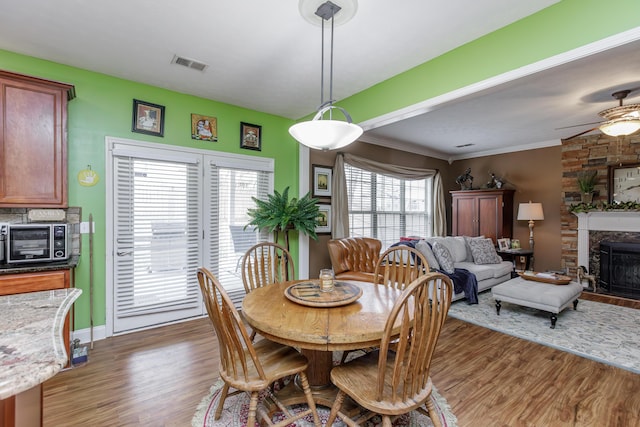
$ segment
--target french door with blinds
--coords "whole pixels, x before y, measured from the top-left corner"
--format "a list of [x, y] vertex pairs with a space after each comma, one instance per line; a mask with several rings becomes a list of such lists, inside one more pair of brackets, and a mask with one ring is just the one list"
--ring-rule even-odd
[[199, 316], [205, 313], [196, 274], [198, 266], [206, 266], [215, 274], [238, 305], [244, 295], [240, 267], [241, 255], [253, 244], [268, 237], [255, 232], [251, 227], [243, 228], [249, 220], [245, 212], [254, 205], [252, 197], [264, 198], [273, 189], [273, 160], [269, 159], [185, 149], [177, 147], [157, 148], [144, 143], [108, 138], [111, 177], [109, 195], [113, 209], [108, 228], [112, 234], [111, 285], [106, 287], [111, 290], [112, 331], [117, 334]]

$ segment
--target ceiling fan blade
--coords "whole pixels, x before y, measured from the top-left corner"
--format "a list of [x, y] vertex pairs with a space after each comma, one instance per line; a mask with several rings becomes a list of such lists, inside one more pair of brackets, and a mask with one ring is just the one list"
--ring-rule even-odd
[[567, 138], [563, 138], [562, 141], [567, 141], [585, 134], [597, 129], [598, 129], [598, 127], [594, 127], [594, 128], [589, 129], [571, 136]]
[[584, 123], [575, 125], [567, 126], [563, 127], [555, 128], [555, 130], [559, 130], [571, 128], [584, 126], [598, 124], [603, 123], [603, 121], [598, 121], [596, 122]]

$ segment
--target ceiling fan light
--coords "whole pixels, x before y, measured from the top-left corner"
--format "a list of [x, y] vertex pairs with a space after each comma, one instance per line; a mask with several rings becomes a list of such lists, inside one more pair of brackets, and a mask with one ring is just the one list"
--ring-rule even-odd
[[611, 120], [601, 125], [599, 128], [602, 132], [610, 136], [624, 136], [632, 134], [640, 130], [640, 119], [634, 118], [620, 118], [618, 119]]
[[359, 138], [363, 132], [362, 128], [352, 123], [336, 120], [319, 120], [315, 119], [310, 121], [300, 122], [290, 127], [289, 132], [293, 138], [302, 144], [312, 149], [325, 150], [331, 150], [341, 148], [350, 144]]

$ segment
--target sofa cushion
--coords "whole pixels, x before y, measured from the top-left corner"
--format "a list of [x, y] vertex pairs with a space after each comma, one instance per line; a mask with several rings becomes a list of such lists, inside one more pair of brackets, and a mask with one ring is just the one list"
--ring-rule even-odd
[[424, 255], [428, 263], [431, 270], [440, 269], [440, 266], [432, 250], [430, 245], [424, 240], [420, 240], [415, 244], [415, 248]]
[[502, 259], [497, 255], [492, 239], [470, 239], [469, 243], [473, 257], [474, 263], [479, 264], [494, 264], [501, 263]]
[[447, 237], [443, 240], [445, 244], [449, 250], [453, 258], [454, 262], [461, 262], [467, 260], [467, 244], [463, 236], [455, 236], [453, 237]]
[[466, 246], [466, 257], [465, 261], [468, 262], [473, 262], [473, 256], [469, 242], [474, 239], [483, 239], [486, 237], [483, 235], [481, 236], [472, 237], [468, 236], [463, 236]]
[[436, 241], [432, 247], [433, 252], [439, 264], [441, 269], [450, 274], [455, 271], [453, 260], [451, 254], [445, 245], [441, 241]]
[[472, 273], [476, 276], [476, 280], [479, 282], [483, 280], [495, 278], [494, 274], [495, 266], [491, 264], [482, 265], [471, 262], [460, 262], [454, 264], [455, 268], [465, 269]]

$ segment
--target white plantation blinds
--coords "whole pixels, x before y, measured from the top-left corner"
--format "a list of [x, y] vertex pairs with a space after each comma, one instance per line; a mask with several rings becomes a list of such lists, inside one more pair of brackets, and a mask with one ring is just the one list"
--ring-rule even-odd
[[159, 147], [154, 144], [108, 137], [109, 163], [108, 196], [107, 203], [112, 209], [107, 220], [107, 247], [109, 251], [107, 277], [108, 318], [112, 319], [113, 333], [121, 333], [204, 315], [205, 311], [196, 274], [197, 267], [204, 266], [216, 275], [238, 307], [244, 295], [240, 266], [241, 255], [252, 245], [269, 237], [244, 227], [248, 222], [247, 210], [255, 206], [252, 197], [263, 198], [273, 190], [274, 159], [179, 147]]
[[250, 220], [247, 214], [247, 210], [256, 206], [252, 198], [266, 199], [271, 187], [271, 172], [219, 166], [213, 162], [208, 166], [209, 184], [209, 192], [207, 199], [211, 202], [207, 208], [210, 219], [207, 223], [206, 241], [209, 263], [212, 267], [212, 272], [218, 277], [236, 305], [240, 303], [245, 293], [241, 277], [241, 265], [242, 257], [249, 248], [258, 242], [268, 240], [268, 234], [255, 231], [253, 226], [245, 227]]
[[[197, 162], [159, 160], [121, 156], [115, 156], [114, 164], [117, 182], [114, 209], [116, 229], [115, 259], [118, 285], [115, 289], [116, 315], [118, 319], [178, 310], [193, 309], [196, 314], [200, 309], [200, 292], [195, 273], [199, 263], [200, 225], [199, 168]], [[136, 328], [134, 321], [122, 325], [122, 329]]]
[[350, 236], [374, 237], [382, 241], [383, 248], [388, 247], [404, 236], [417, 236], [426, 237], [431, 235], [431, 200], [432, 178], [416, 180], [407, 180], [395, 178], [361, 169], [345, 163], [344, 167], [347, 186]]

